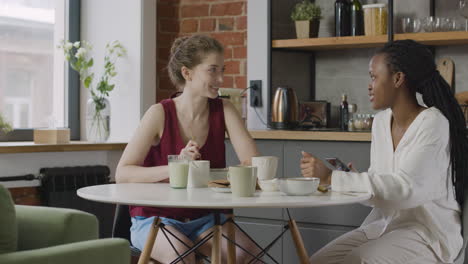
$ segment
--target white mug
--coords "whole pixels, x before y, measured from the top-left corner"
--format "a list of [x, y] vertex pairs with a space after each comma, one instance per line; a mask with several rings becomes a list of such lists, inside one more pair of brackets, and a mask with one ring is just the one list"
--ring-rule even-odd
[[272, 179], [276, 177], [276, 175], [278, 164], [278, 157], [272, 156], [260, 156], [258, 157], [252, 157], [252, 166], [258, 167], [257, 168], [257, 176], [260, 181], [264, 180], [268, 180]]
[[210, 179], [210, 161], [208, 160], [194, 160], [189, 162], [189, 166], [188, 179], [187, 188], [200, 188], [207, 187], [208, 183]]

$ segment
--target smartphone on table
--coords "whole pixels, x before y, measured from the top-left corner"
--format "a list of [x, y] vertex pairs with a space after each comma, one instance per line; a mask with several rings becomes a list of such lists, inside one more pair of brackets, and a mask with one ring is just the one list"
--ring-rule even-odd
[[347, 172], [351, 171], [350, 170], [350, 169], [346, 164], [336, 157], [332, 157], [334, 158], [326, 158], [325, 160], [335, 168], [335, 169]]

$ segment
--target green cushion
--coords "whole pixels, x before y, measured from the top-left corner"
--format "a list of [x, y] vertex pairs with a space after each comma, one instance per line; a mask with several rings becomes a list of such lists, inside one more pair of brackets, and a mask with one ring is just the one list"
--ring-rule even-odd
[[0, 184], [0, 254], [6, 253], [13, 252], [17, 250], [17, 226], [15, 208], [10, 194], [8, 190]]

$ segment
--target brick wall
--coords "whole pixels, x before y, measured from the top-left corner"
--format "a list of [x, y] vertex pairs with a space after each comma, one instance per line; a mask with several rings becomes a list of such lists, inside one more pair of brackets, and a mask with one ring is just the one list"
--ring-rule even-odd
[[175, 91], [175, 87], [171, 83], [165, 68], [167, 64], [171, 45], [173, 40], [179, 36], [190, 35], [196, 33], [201, 33], [209, 35], [219, 40], [225, 46], [225, 54], [224, 54], [226, 69], [224, 77], [224, 82], [222, 87], [229, 88], [246, 88], [247, 31], [247, 4], [246, 0], [157, 0], [157, 83], [156, 98], [158, 102], [168, 97]]

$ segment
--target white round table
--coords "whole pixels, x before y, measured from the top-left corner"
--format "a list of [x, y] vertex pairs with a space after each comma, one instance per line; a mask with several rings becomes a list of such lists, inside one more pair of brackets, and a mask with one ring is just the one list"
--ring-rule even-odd
[[[298, 208], [341, 205], [362, 202], [367, 200], [372, 196], [368, 193], [347, 193], [329, 192], [325, 194], [318, 192], [308, 196], [288, 196], [280, 192], [267, 192], [257, 191], [253, 197], [233, 197], [231, 193], [222, 193], [216, 192], [209, 188], [183, 189], [173, 189], [166, 183], [127, 183], [123, 184], [112, 184], [91, 186], [82, 188], [77, 191], [78, 196], [82, 198], [99, 202], [143, 206], [167, 207], [190, 208], [210, 208], [214, 209], [245, 208]], [[289, 224], [292, 235], [301, 263], [308, 263], [308, 256], [302, 241], [299, 231], [294, 220], [290, 219]], [[139, 264], [148, 262], [151, 250], [153, 246], [156, 235], [158, 231], [159, 219], [155, 218], [154, 228], [151, 231], [144, 249], [140, 258]], [[221, 258], [220, 253], [221, 227], [215, 225], [213, 239], [213, 250], [211, 259], [212, 263], [220, 263]], [[235, 263], [235, 254], [228, 253], [228, 263]]]
[[112, 184], [91, 186], [79, 189], [77, 192], [78, 196], [90, 200], [101, 202], [145, 206], [169, 207], [192, 208], [211, 208], [215, 209], [228, 208], [296, 208], [340, 205], [361, 202], [370, 199], [370, 194], [366, 193], [344, 193], [332, 192], [323, 194], [317, 191], [316, 193], [308, 196], [288, 196], [280, 192], [269, 192], [257, 191], [254, 197], [233, 197], [231, 193], [218, 193], [209, 188], [183, 189], [171, 189], [167, 183], [156, 183], [152, 184], [144, 183], [126, 183], [124, 184]]

